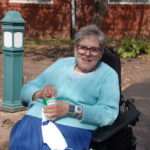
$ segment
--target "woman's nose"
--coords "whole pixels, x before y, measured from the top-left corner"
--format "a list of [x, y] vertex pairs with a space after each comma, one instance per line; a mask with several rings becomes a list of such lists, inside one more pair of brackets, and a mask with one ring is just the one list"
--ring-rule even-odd
[[85, 55], [89, 56], [90, 54], [90, 50], [88, 48], [85, 53]]

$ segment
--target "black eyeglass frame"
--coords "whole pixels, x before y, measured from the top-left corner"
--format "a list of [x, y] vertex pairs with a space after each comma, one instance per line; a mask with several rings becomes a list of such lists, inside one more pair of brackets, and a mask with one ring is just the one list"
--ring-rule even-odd
[[[98, 47], [88, 47], [84, 45], [80, 45], [80, 44], [75, 45], [75, 46], [79, 54], [85, 54], [87, 52], [88, 49], [90, 53], [92, 56], [97, 56], [100, 51], [102, 53], [102, 51], [101, 48]], [[80, 51], [82, 50], [83, 52]], [[80, 46], [81, 46], [81, 47]], [[80, 47], [80, 48], [79, 48]], [[95, 53], [95, 54], [94, 54]]]

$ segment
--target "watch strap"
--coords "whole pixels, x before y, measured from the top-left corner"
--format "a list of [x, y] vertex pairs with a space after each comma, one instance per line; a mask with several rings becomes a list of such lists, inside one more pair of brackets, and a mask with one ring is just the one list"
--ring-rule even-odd
[[75, 105], [71, 104], [69, 104], [69, 114], [73, 115], [75, 111]]

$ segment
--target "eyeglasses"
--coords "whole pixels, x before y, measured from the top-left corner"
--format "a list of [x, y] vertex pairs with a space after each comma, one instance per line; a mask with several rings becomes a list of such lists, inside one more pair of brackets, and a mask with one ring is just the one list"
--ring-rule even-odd
[[76, 45], [76, 47], [78, 51], [79, 54], [85, 54], [87, 51], [88, 49], [90, 53], [92, 56], [97, 56], [100, 51], [101, 53], [101, 49], [98, 47], [91, 47], [87, 48], [89, 47], [82, 45]]

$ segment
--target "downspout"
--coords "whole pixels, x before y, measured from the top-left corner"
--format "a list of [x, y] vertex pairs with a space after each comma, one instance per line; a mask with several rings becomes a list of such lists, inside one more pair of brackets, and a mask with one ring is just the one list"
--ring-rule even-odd
[[71, 37], [73, 37], [75, 33], [76, 23], [76, 0], [71, 0]]

